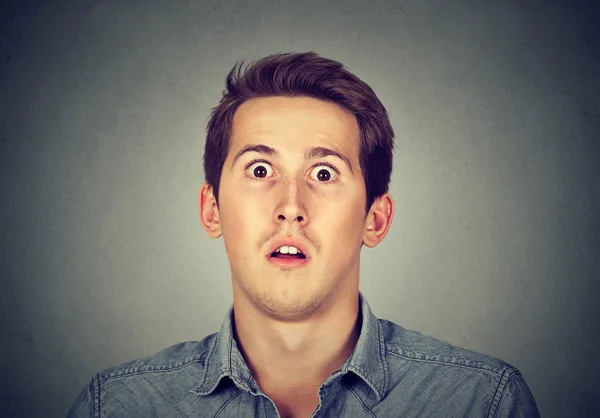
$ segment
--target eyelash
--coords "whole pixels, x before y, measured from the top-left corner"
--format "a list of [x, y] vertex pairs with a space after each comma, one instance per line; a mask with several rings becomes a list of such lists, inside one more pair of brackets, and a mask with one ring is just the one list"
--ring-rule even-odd
[[[337, 183], [337, 178], [340, 174], [339, 170], [334, 166], [329, 163], [325, 162], [317, 163], [311, 167], [311, 170], [319, 166], [326, 166], [332, 169], [336, 174], [336, 180], [332, 181], [322, 182], [318, 182], [325, 186], [331, 185]], [[259, 162], [267, 164], [270, 166], [272, 166], [268, 161], [261, 159], [256, 159], [249, 162], [245, 167], [245, 172], [254, 164]], [[262, 181], [262, 178], [257, 178], [253, 176], [245, 174], [253, 181]]]

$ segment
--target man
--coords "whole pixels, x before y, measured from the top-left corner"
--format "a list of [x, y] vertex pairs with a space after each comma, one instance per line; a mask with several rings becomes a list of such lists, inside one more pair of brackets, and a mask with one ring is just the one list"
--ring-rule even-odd
[[374, 247], [387, 235], [394, 213], [394, 202], [388, 192], [394, 143], [387, 112], [370, 87], [336, 62], [311, 53], [272, 55], [246, 66], [236, 66], [228, 75], [224, 95], [208, 123], [204, 162], [206, 181], [199, 194], [200, 219], [210, 237], [223, 239], [230, 265], [234, 303], [219, 332], [197, 342], [182, 343], [152, 355], [97, 374], [71, 407], [71, 417], [105, 416], [230, 417], [464, 417], [534, 417], [539, 415], [534, 399], [520, 372], [500, 360], [452, 346], [375, 317], [358, 289], [361, 246]]

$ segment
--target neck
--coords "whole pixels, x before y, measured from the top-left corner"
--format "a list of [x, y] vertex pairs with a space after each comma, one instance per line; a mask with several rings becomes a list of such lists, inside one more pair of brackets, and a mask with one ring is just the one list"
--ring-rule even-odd
[[308, 385], [312, 386], [319, 385], [331, 374], [340, 368], [353, 352], [360, 333], [358, 290], [354, 293], [331, 303], [329, 307], [312, 317], [296, 322], [285, 322], [276, 320], [259, 311], [252, 304], [234, 300], [234, 318], [237, 341], [243, 356], [259, 386], [265, 390], [266, 386], [285, 386], [290, 388]]

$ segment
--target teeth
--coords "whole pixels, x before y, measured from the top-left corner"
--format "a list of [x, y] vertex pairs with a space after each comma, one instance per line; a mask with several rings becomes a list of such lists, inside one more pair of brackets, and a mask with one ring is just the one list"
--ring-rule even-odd
[[276, 252], [280, 252], [282, 254], [293, 254], [291, 255], [297, 254], [302, 252], [296, 248], [297, 247], [284, 245], [285, 246], [281, 246]]

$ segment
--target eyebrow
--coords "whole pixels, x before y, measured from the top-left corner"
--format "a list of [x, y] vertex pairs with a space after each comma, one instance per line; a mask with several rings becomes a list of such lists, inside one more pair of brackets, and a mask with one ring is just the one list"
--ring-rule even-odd
[[[305, 152], [305, 159], [310, 159], [323, 158], [329, 156], [337, 157], [345, 163], [352, 174], [354, 174], [352, 165], [349, 159], [341, 153], [335, 150], [321, 146], [311, 148]], [[234, 157], [231, 166], [231, 170], [235, 165], [236, 161], [243, 155], [250, 152], [254, 152], [267, 155], [271, 157], [279, 157], [279, 153], [275, 148], [260, 144], [250, 144], [243, 147]]]

